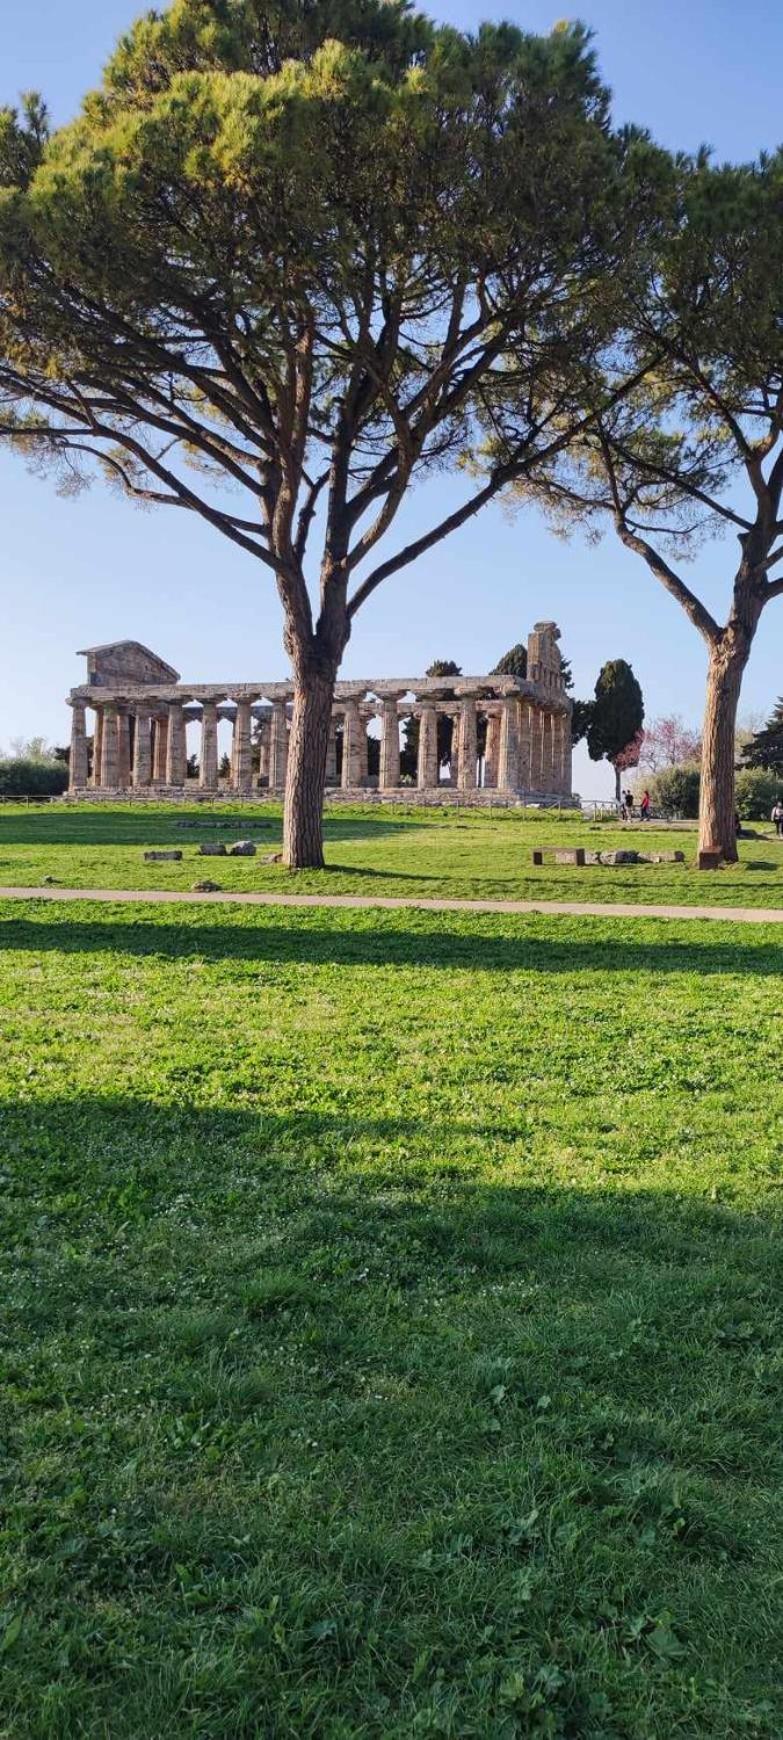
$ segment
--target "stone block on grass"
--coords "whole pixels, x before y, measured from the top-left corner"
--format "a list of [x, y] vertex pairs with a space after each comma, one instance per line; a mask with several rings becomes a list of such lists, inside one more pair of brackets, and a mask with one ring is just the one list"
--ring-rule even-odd
[[254, 842], [250, 840], [239, 840], [229, 847], [228, 855], [232, 856], [251, 857], [255, 856], [257, 848]]
[[182, 860], [183, 854], [181, 850], [159, 851], [153, 850], [144, 852], [144, 860], [148, 862], [176, 862]]
[[222, 856], [226, 855], [226, 845], [222, 842], [209, 842], [203, 843], [199, 846], [199, 855], [206, 856]]
[[574, 866], [583, 867], [586, 861], [584, 848], [562, 847], [549, 846], [534, 849], [532, 855], [532, 863], [537, 866], [543, 866], [548, 856], [553, 858], [555, 863]]

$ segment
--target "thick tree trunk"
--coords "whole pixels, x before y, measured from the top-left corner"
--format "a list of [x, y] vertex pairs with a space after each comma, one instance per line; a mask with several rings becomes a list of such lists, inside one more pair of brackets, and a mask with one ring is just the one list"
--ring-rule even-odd
[[295, 666], [295, 689], [292, 724], [289, 739], [283, 839], [283, 860], [290, 869], [323, 868], [323, 810], [328, 742], [337, 667], [297, 662]]
[[616, 801], [619, 805], [622, 796], [621, 781], [621, 773], [619, 768], [615, 765], [614, 769], [615, 777], [615, 795]]
[[724, 631], [718, 644], [713, 647], [710, 656], [702, 745], [699, 828], [699, 848], [703, 851], [718, 851], [724, 861], [737, 861], [735, 780], [736, 722], [740, 690], [750, 651], [750, 638], [731, 628]]

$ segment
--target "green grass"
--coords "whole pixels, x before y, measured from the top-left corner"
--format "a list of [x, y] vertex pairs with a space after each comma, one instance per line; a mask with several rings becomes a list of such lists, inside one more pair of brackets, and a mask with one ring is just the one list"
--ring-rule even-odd
[[400, 1740], [426, 1733], [495, 1740], [738, 1740], [781, 1733], [781, 1203], [780, 946], [773, 928], [366, 912], [36, 905], [0, 907], [0, 1198], [4, 1211], [0, 1730], [5, 1740], [144, 1739]]
[[[760, 824], [757, 838], [741, 842], [741, 864], [707, 876], [695, 871], [696, 831], [586, 822], [578, 813], [426, 811], [385, 806], [373, 809], [328, 809], [326, 825], [327, 871], [298, 874], [295, 887], [305, 892], [494, 898], [539, 898], [684, 904], [704, 902], [774, 908], [783, 906], [783, 843]], [[282, 815], [272, 806], [189, 808], [178, 806], [85, 806], [0, 807], [0, 885], [37, 885], [49, 874], [66, 886], [189, 889], [198, 878], [209, 877], [226, 889], [291, 889], [291, 875], [280, 865], [262, 865], [260, 857], [280, 849]], [[540, 870], [531, 863], [532, 847], [545, 843], [580, 844], [592, 849], [619, 847], [685, 850], [687, 865], [573, 869], [548, 863]], [[254, 837], [260, 854], [254, 859], [205, 859], [197, 855], [200, 841]], [[181, 864], [144, 864], [143, 849], [175, 846], [185, 851]], [[230, 829], [215, 829], [216, 820], [231, 820]], [[199, 826], [183, 828], [181, 822], [196, 818]]]

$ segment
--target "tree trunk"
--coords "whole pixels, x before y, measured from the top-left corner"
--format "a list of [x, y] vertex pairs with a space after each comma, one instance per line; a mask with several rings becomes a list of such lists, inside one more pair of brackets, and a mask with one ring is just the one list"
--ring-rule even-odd
[[328, 742], [337, 665], [330, 669], [320, 661], [316, 667], [308, 661], [303, 664], [295, 663], [295, 686], [292, 725], [289, 738], [283, 838], [283, 862], [291, 869], [322, 868], [324, 864], [323, 849], [323, 810]]
[[618, 804], [620, 803], [622, 795], [621, 784], [621, 772], [618, 766], [616, 764], [614, 768], [615, 778], [615, 797]]
[[737, 862], [735, 781], [736, 721], [741, 684], [750, 652], [750, 639], [732, 628], [725, 630], [710, 654], [702, 745], [699, 825], [699, 850], [718, 851], [722, 859], [729, 862]]

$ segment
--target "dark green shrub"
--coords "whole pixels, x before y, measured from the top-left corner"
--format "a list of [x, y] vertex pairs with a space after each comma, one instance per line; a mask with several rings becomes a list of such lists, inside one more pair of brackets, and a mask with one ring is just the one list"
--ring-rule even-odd
[[[649, 786], [654, 809], [665, 817], [679, 817], [690, 819], [698, 816], [700, 778], [698, 764], [684, 764], [679, 766], [665, 769], [656, 775]], [[741, 820], [768, 821], [775, 801], [783, 801], [783, 777], [761, 768], [742, 768], [736, 775], [736, 805]]]
[[655, 776], [649, 787], [654, 810], [667, 818], [681, 817], [687, 819], [694, 819], [698, 816], [700, 779], [698, 764], [683, 764], [664, 769]]
[[67, 788], [69, 776], [67, 767], [62, 762], [16, 758], [0, 761], [0, 797], [37, 797], [61, 795]]
[[736, 793], [737, 809], [742, 820], [769, 821], [772, 808], [777, 801], [783, 801], [783, 776], [761, 768], [744, 768], [738, 772], [736, 780]]

